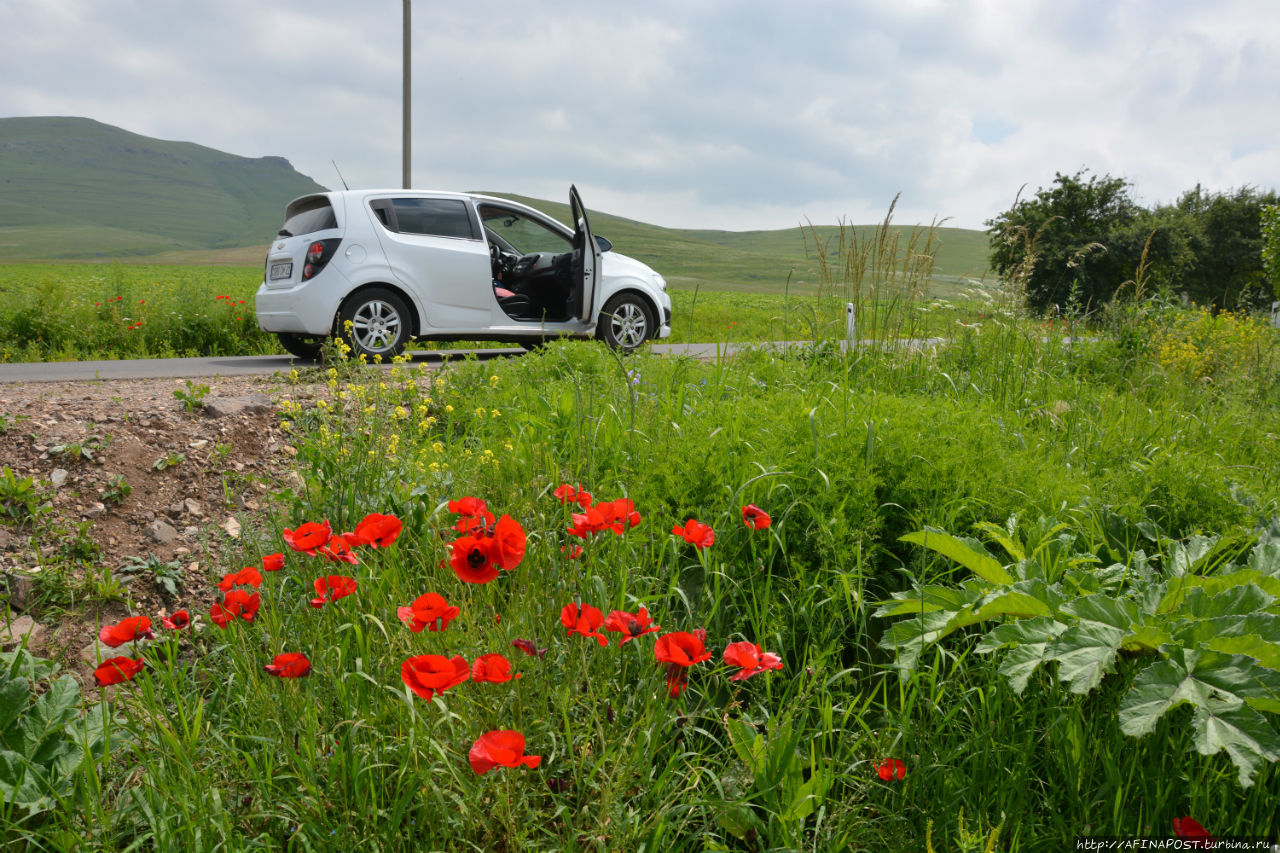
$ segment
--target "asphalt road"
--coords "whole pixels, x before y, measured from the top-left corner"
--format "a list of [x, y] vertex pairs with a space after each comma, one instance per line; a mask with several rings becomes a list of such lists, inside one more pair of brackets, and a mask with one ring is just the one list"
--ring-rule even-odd
[[[264, 375], [288, 371], [296, 367], [313, 367], [316, 363], [284, 355], [258, 356], [85, 361], [81, 362], [47, 362], [0, 364], [0, 383], [17, 383], [127, 379], [162, 379], [221, 376]], [[480, 359], [521, 356], [525, 350], [518, 348], [475, 349], [421, 352], [411, 352], [413, 363], [441, 363], [450, 359], [461, 359], [473, 355]], [[713, 358], [726, 352], [726, 345], [708, 344], [652, 344], [652, 351], [661, 354], [684, 355], [702, 359]]]

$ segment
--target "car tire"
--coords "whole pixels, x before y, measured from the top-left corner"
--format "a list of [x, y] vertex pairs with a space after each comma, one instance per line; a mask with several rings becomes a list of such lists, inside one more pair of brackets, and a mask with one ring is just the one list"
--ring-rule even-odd
[[643, 297], [632, 293], [619, 293], [610, 298], [603, 308], [599, 316], [597, 326], [597, 336], [612, 348], [625, 352], [636, 351], [654, 332], [654, 319], [651, 310]]
[[338, 334], [351, 349], [353, 357], [363, 354], [370, 362], [379, 358], [385, 362], [401, 354], [410, 337], [410, 315], [408, 307], [400, 296], [389, 289], [374, 287], [357, 292], [344, 303], [340, 312]]
[[314, 361], [319, 358], [324, 340], [324, 337], [281, 332], [276, 334], [280, 344], [290, 354], [300, 359]]

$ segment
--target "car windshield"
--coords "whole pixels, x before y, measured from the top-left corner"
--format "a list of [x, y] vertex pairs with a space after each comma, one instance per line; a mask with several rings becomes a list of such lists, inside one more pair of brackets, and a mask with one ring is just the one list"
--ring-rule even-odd
[[313, 233], [318, 231], [336, 228], [337, 224], [334, 212], [328, 199], [321, 197], [314, 197], [292, 206], [291, 213], [279, 230], [277, 236], [293, 236]]
[[571, 240], [558, 231], [553, 230], [541, 222], [513, 210], [485, 205], [480, 207], [480, 213], [486, 232], [522, 255], [540, 252], [560, 253], [570, 251], [572, 247]]

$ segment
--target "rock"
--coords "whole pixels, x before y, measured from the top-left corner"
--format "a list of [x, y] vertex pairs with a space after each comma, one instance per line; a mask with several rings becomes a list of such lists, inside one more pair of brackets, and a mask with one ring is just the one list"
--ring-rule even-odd
[[241, 531], [241, 526], [237, 519], [233, 517], [229, 517], [221, 525], [222, 529], [232, 538], [238, 538]]
[[194, 450], [201, 450], [208, 446], [209, 442], [207, 439], [197, 439], [190, 443], [189, 447]]
[[191, 498], [186, 498], [183, 503], [186, 512], [198, 519], [204, 515], [204, 511], [202, 506], [199, 501]]
[[94, 502], [84, 510], [82, 514], [84, 518], [89, 519], [97, 518], [104, 514], [106, 508], [102, 502]]
[[55, 468], [50, 475], [50, 483], [55, 488], [61, 488], [65, 483], [69, 475], [68, 470], [61, 468]]
[[[188, 541], [194, 541], [198, 539], [199, 533], [199, 529], [196, 525], [185, 526], [182, 532], [183, 538]], [[179, 549], [183, 551], [187, 549]]]
[[178, 532], [173, 526], [162, 520], [157, 520], [149, 524], [145, 529], [145, 534], [155, 541], [161, 544], [169, 544], [176, 540], [179, 536]]
[[33, 600], [33, 578], [29, 575], [21, 573], [8, 573], [3, 577], [6, 584], [9, 607], [16, 610], [28, 610]]
[[262, 394], [253, 394], [241, 397], [215, 398], [205, 401], [204, 412], [211, 417], [225, 417], [244, 414], [269, 413], [272, 409], [272, 403], [269, 397]]
[[28, 646], [33, 646], [39, 643], [45, 633], [45, 627], [28, 615], [22, 615], [9, 622], [0, 622], [0, 649], [7, 650], [17, 647], [25, 641]]

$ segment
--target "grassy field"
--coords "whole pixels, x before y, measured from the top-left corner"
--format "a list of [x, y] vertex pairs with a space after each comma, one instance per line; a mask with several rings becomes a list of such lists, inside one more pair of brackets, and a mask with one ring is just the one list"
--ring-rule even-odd
[[[275, 491], [266, 516], [245, 517], [239, 544], [188, 584], [204, 585], [282, 552], [283, 569], [264, 573], [255, 618], [162, 635], [139, 655], [146, 667], [68, 736], [78, 753], [53, 770], [43, 806], [0, 808], [0, 832], [13, 849], [928, 850], [1068, 850], [1076, 836], [1172, 836], [1174, 821], [1193, 816], [1217, 836], [1278, 836], [1275, 713], [1280, 707], [1278, 506], [1280, 410], [1276, 332], [1255, 320], [1147, 306], [1114, 314], [1090, 344], [1071, 346], [1043, 324], [1003, 319], [967, 329], [944, 349], [844, 351], [821, 342], [784, 356], [755, 352], [709, 364], [641, 355], [620, 360], [595, 343], [558, 342], [518, 360], [458, 363], [441, 374], [337, 364], [315, 376], [328, 398], [283, 409], [306, 488]], [[354, 564], [294, 550], [286, 542], [326, 520], [334, 532], [355, 530], [369, 513], [394, 515], [402, 527], [395, 541], [354, 547]], [[582, 606], [647, 614], [661, 628], [623, 644]], [[518, 731], [528, 760], [488, 770], [482, 740], [489, 731]], [[459, 612], [416, 633], [398, 610], [434, 592]], [[725, 648], [749, 641], [780, 663], [737, 681]], [[277, 678], [262, 669], [279, 654], [306, 656], [308, 678]], [[501, 654], [520, 678], [493, 682], [478, 658]], [[1173, 692], [1188, 667], [1213, 690]], [[767, 529], [743, 523], [749, 504], [772, 516]], [[674, 645], [697, 659], [688, 669], [663, 661]], [[1002, 648], [1009, 632], [1024, 632], [1028, 647]], [[1142, 687], [1147, 713], [1136, 718], [1131, 693]], [[571, 502], [564, 483], [593, 493]], [[1058, 639], [1031, 641], [1048, 624]]]

